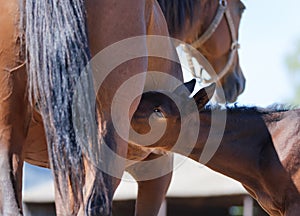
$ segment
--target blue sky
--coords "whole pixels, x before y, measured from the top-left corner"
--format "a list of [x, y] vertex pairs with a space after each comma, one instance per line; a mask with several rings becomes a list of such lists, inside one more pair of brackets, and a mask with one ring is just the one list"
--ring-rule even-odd
[[285, 62], [286, 55], [293, 50], [293, 47], [300, 38], [300, 21], [299, 23], [300, 14], [299, 10], [300, 6], [300, 0], [262, 0], [260, 1], [248, 0], [243, 1], [247, 8], [242, 18], [239, 34], [240, 38], [241, 48], [239, 52], [241, 66], [247, 79], [245, 92], [239, 97], [238, 101], [243, 104], [247, 104], [265, 106], [269, 105], [275, 102], [284, 103], [289, 101], [293, 96], [294, 92], [289, 80], [289, 76]]

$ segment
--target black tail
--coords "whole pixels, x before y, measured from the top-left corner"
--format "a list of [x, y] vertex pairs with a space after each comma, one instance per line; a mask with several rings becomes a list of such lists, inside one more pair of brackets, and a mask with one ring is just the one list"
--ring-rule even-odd
[[[86, 29], [85, 2], [81, 0], [27, 0], [24, 7], [26, 30], [26, 44], [28, 56], [28, 66], [29, 88], [33, 101], [38, 102], [44, 121], [47, 137], [49, 155], [57, 189], [59, 197], [65, 205], [66, 214], [70, 215], [77, 214], [79, 208], [84, 208], [85, 214], [89, 215], [93, 212], [98, 215], [107, 215], [110, 211], [110, 205], [102, 174], [95, 168], [99, 160], [98, 155], [94, 155], [98, 150], [89, 148], [97, 146], [97, 132], [94, 107], [95, 101], [91, 79], [91, 72], [84, 69], [90, 58]], [[86, 189], [86, 171], [83, 162], [85, 158], [91, 165], [89, 169], [96, 175], [90, 189]], [[70, 204], [70, 196], [74, 197], [74, 203]], [[97, 207], [92, 205], [97, 202]], [[90, 194], [84, 194], [83, 190]]]

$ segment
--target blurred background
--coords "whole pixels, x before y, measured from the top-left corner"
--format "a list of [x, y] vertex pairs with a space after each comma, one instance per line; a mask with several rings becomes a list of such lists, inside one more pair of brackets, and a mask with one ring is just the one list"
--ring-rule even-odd
[[242, 19], [240, 29], [240, 38], [241, 48], [239, 52], [241, 66], [247, 79], [245, 92], [239, 97], [238, 102], [245, 104], [253, 104], [262, 106], [266, 106], [275, 103], [295, 103], [300, 102], [297, 98], [297, 89], [299, 85], [300, 67], [300, 22], [298, 22], [300, 15], [298, 9], [300, 5], [300, 1], [294, 0], [281, 1], [279, 0], [269, 0], [257, 1], [245, 0], [243, 1], [247, 8]]
[[[239, 51], [240, 63], [246, 78], [246, 90], [238, 99], [238, 104], [245, 105], [256, 105], [265, 107], [274, 103], [284, 103], [300, 105], [300, 25], [299, 0], [264, 0], [260, 1], [242, 0], [247, 8], [243, 15], [239, 32], [239, 36], [241, 47]], [[161, 210], [161, 215], [196, 215], [214, 215], [218, 216], [229, 215], [267, 215], [260, 211], [254, 201], [249, 198], [240, 184], [228, 178], [213, 172], [199, 165], [180, 158], [168, 195], [169, 197]], [[25, 164], [24, 199], [28, 215], [52, 215], [54, 208], [53, 203], [53, 185], [50, 171]], [[137, 188], [133, 180], [127, 174], [116, 194], [116, 207], [114, 215], [130, 215], [126, 211], [132, 211]], [[255, 206], [250, 214], [245, 211], [246, 206]], [[216, 206], [222, 208], [222, 213], [216, 211]], [[46, 214], [43, 209], [48, 209]]]

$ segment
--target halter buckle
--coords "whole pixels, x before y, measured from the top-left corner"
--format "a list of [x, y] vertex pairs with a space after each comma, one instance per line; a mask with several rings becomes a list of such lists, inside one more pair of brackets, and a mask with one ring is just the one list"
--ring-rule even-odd
[[224, 8], [228, 7], [227, 6], [227, 0], [219, 0], [219, 5]]
[[236, 50], [240, 49], [240, 43], [238, 41], [234, 41], [231, 46], [231, 50]]

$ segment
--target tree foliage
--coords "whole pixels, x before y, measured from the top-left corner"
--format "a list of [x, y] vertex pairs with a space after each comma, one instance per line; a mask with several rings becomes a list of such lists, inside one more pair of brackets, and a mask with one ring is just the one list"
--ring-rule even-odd
[[289, 54], [287, 55], [286, 60], [286, 65], [289, 73], [289, 77], [291, 85], [293, 85], [293, 86], [295, 90], [294, 96], [291, 101], [291, 103], [300, 105], [300, 40], [299, 40]]

